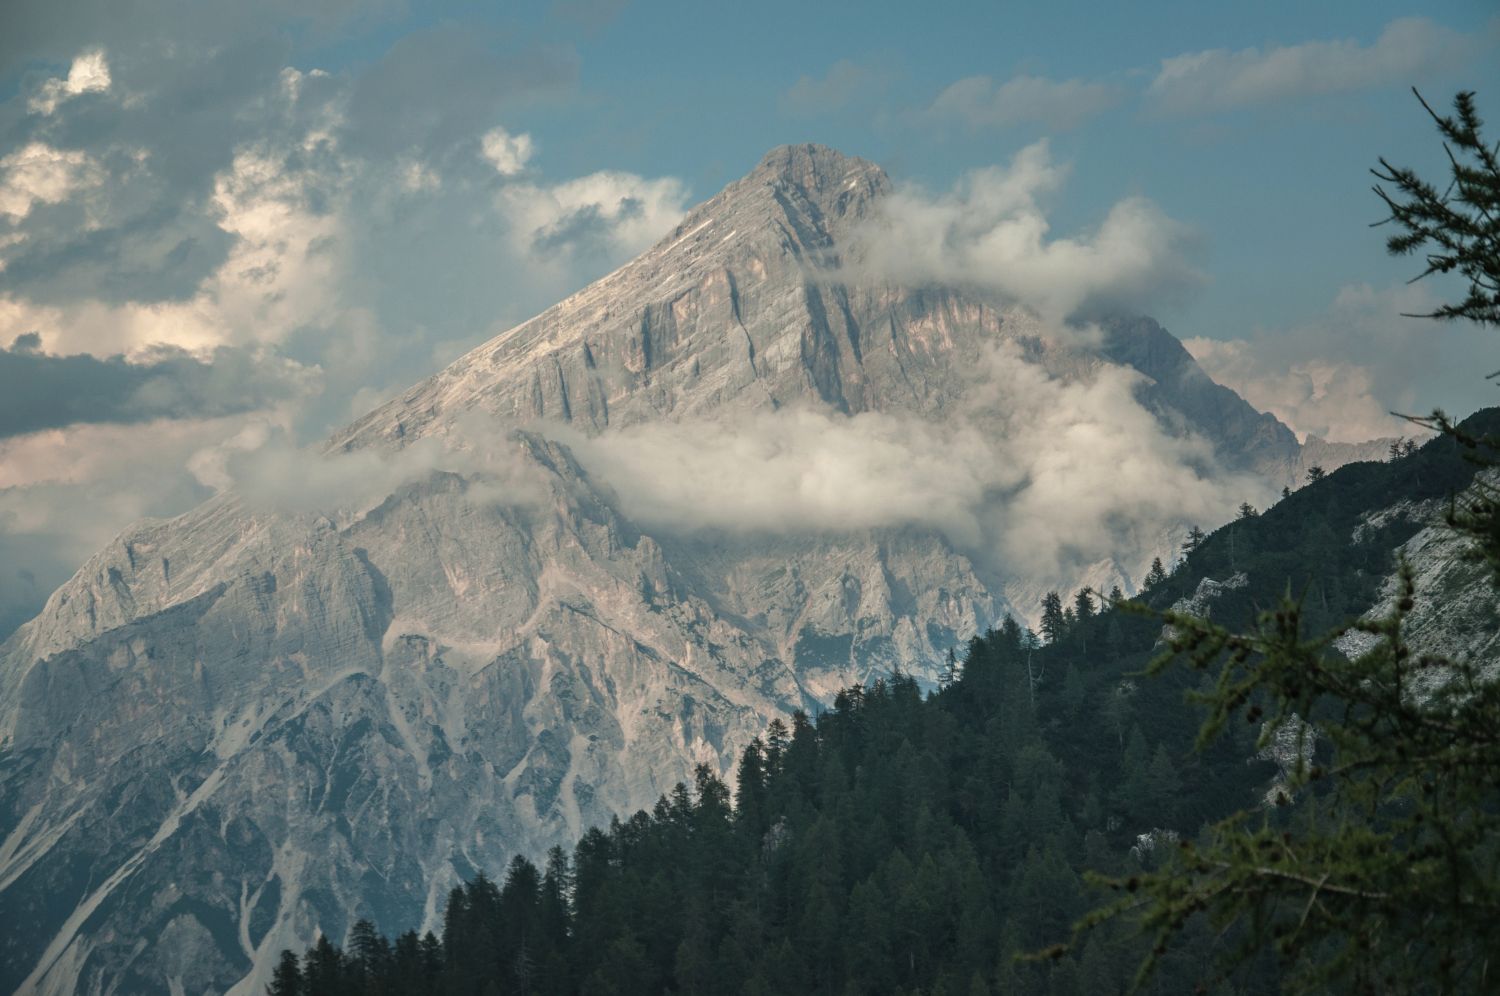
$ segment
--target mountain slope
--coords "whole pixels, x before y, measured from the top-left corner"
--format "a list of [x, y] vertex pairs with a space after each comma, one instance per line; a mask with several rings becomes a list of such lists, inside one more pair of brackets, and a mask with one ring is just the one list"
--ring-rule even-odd
[[[1205, 712], [1183, 701], [1206, 677], [1183, 662], [1148, 680], [1140, 674], [1165, 645], [1161, 622], [1140, 612], [1107, 609], [1070, 623], [1052, 644], [1033, 648], [1011, 624], [969, 642], [958, 682], [927, 698], [905, 675], [844, 692], [816, 720], [801, 715], [746, 747], [732, 811], [724, 787], [705, 777], [647, 810], [585, 834], [567, 859], [550, 855], [544, 871], [518, 860], [451, 896], [434, 958], [424, 960], [414, 933], [391, 949], [351, 938], [342, 958], [309, 950], [309, 996], [336, 995], [351, 977], [358, 992], [411, 991], [466, 995], [524, 977], [541, 993], [717, 991], [723, 979], [736, 991], [791, 993], [896, 992], [1110, 993], [1127, 991], [1156, 934], [1122, 917], [1070, 938], [1070, 925], [1110, 897], [1085, 885], [1088, 870], [1126, 880], [1158, 867], [1162, 851], [1232, 813], [1266, 806], [1265, 820], [1298, 846], [1306, 833], [1297, 805], [1271, 804], [1297, 746], [1295, 732], [1259, 750], [1258, 694], [1201, 750], [1194, 745]], [[1273, 507], [1220, 528], [1146, 596], [1157, 607], [1191, 608], [1241, 632], [1286, 590], [1305, 591], [1304, 611], [1342, 622], [1395, 595], [1387, 573], [1404, 557], [1417, 570], [1416, 604], [1408, 634], [1416, 647], [1500, 667], [1495, 588], [1483, 565], [1461, 557], [1464, 540], [1429, 521], [1445, 496], [1464, 489], [1475, 473], [1457, 444], [1446, 437], [1396, 462], [1348, 467]], [[1193, 916], [1174, 933], [1145, 989], [1162, 992], [1274, 993], [1286, 987], [1276, 957], [1253, 957], [1228, 979], [1216, 978], [1217, 964], [1238, 947], [1244, 929]], [[1491, 938], [1477, 930], [1454, 939], [1478, 976]], [[1338, 700], [1313, 707], [1314, 729], [1344, 712]], [[1051, 958], [1017, 962], [1015, 955], [1070, 941]], [[1469, 420], [1470, 431], [1495, 431], [1500, 409]], [[1291, 929], [1305, 904], [1298, 899], [1279, 912]], [[1340, 761], [1316, 733], [1318, 764]], [[1253, 815], [1237, 831], [1249, 835], [1261, 822]], [[558, 901], [572, 875], [574, 902]], [[1465, 862], [1465, 881], [1485, 875]], [[1329, 782], [1302, 789], [1303, 801]]]
[[[845, 528], [679, 529], [631, 513], [617, 484], [579, 462], [589, 440], [615, 446], [632, 427], [730, 425], [773, 412], [810, 411], [835, 428], [869, 415], [983, 439], [1008, 438], [1022, 402], [986, 396], [991, 372], [1023, 369], [1035, 383], [1086, 386], [1112, 377], [1131, 388], [1169, 437], [1194, 438], [1192, 479], [1249, 471], [1267, 489], [1293, 477], [1300, 449], [1288, 431], [1208, 380], [1169, 334], [1145, 319], [1111, 324], [1106, 343], [1052, 336], [1027, 314], [974, 290], [844, 280], [841, 255], [890, 185], [878, 167], [816, 146], [780, 148], [638, 259], [479, 349], [333, 437], [328, 452], [388, 458], [433, 444], [443, 456], [373, 497], [319, 512], [249, 493], [223, 495], [174, 520], [137, 525], [93, 558], [0, 648], [0, 920], [18, 926], [0, 941], [0, 985], [42, 992], [258, 991], [277, 952], [324, 932], [339, 938], [357, 915], [392, 925], [433, 918], [446, 887], [473, 871], [574, 836], [586, 826], [648, 802], [703, 762], [722, 771], [770, 717], [826, 699], [836, 688], [898, 666], [930, 680], [948, 648], [1018, 607], [1030, 612], [1049, 574], [1005, 562], [926, 519]], [[1100, 584], [1129, 579], [1141, 566], [1099, 558], [1058, 568]]]

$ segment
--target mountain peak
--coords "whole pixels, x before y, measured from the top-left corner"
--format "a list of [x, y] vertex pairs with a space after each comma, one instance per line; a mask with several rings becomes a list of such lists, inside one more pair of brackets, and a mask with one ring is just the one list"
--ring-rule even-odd
[[816, 189], [856, 177], [874, 179], [882, 186], [889, 186], [889, 180], [879, 166], [860, 157], [847, 155], [833, 148], [813, 143], [780, 145], [769, 151], [746, 179], [786, 183], [805, 189]]
[[800, 248], [818, 253], [832, 248], [847, 227], [868, 215], [873, 204], [891, 190], [891, 180], [877, 164], [821, 145], [806, 143], [773, 147], [750, 173], [728, 185], [720, 194], [696, 208], [666, 241], [708, 222], [716, 222], [753, 239], [756, 232], [780, 240], [789, 231]]
[[780, 146], [770, 150], [752, 172], [728, 190], [770, 187], [784, 208], [792, 212], [811, 214], [820, 227], [848, 216], [863, 217], [872, 202], [890, 191], [891, 183], [885, 172], [875, 163], [821, 145], [805, 143]]

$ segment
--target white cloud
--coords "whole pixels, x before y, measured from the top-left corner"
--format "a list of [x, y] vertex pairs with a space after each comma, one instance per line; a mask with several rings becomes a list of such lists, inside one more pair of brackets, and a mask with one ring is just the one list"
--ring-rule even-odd
[[93, 49], [81, 53], [73, 60], [67, 78], [53, 78], [44, 82], [37, 93], [32, 96], [28, 103], [28, 111], [50, 116], [64, 102], [83, 93], [108, 92], [112, 82], [109, 68], [103, 49]]
[[24, 219], [37, 204], [58, 204], [70, 199], [76, 192], [98, 186], [102, 182], [103, 172], [96, 162], [83, 151], [58, 149], [41, 142], [32, 142], [0, 159], [0, 214], [8, 215], [14, 221]]
[[1162, 60], [1160, 70], [1146, 93], [1163, 110], [1180, 113], [1197, 113], [1279, 101], [1311, 95], [1355, 90], [1392, 83], [1407, 83], [1433, 69], [1460, 65], [1492, 43], [1455, 32], [1426, 18], [1404, 18], [1391, 21], [1372, 45], [1362, 45], [1354, 39], [1309, 42], [1269, 48], [1215, 49], [1183, 54]]
[[[135, 354], [155, 345], [170, 345], [201, 352], [221, 345], [278, 342], [300, 327], [329, 324], [341, 318], [339, 294], [347, 263], [339, 214], [319, 208], [312, 188], [328, 178], [297, 164], [306, 150], [275, 150], [260, 143], [240, 150], [216, 179], [212, 204], [221, 230], [235, 237], [227, 257], [189, 299], [180, 301], [108, 303], [82, 296], [65, 304], [36, 306], [17, 294], [0, 295], [0, 341], [37, 329], [52, 353]], [[6, 199], [10, 185], [0, 186], [0, 210], [21, 206], [26, 195], [39, 200], [60, 200], [82, 185], [101, 183], [85, 156], [30, 146], [19, 155], [32, 153], [22, 168], [22, 193]]]
[[441, 471], [482, 479], [488, 499], [508, 505], [535, 505], [545, 500], [546, 492], [538, 466], [522, 457], [523, 447], [511, 433], [495, 433], [493, 425], [475, 426], [462, 422], [444, 437], [428, 436], [398, 450], [372, 449], [327, 453], [315, 448], [297, 447], [282, 428], [268, 421], [250, 421], [235, 435], [195, 453], [187, 460], [188, 469], [201, 484], [218, 492], [231, 491], [252, 507], [289, 513], [316, 513], [337, 516], [356, 515], [374, 506], [402, 486]]
[[1082, 236], [1053, 238], [1040, 199], [1062, 188], [1068, 169], [1053, 162], [1045, 140], [1023, 148], [1006, 168], [992, 167], [968, 173], [951, 192], [935, 196], [916, 189], [899, 190], [881, 201], [872, 220], [857, 234], [852, 270], [901, 282], [971, 285], [995, 290], [1035, 312], [1054, 325], [1094, 308], [1143, 309], [1149, 301], [1190, 288], [1204, 279], [1188, 259], [1192, 234], [1145, 198], [1133, 197], [1114, 204], [1096, 231]]
[[[1210, 377], [1234, 390], [1257, 408], [1271, 412], [1304, 437], [1310, 434], [1334, 441], [1355, 442], [1404, 433], [1410, 427], [1390, 412], [1421, 413], [1439, 406], [1461, 416], [1495, 400], [1492, 386], [1482, 376], [1496, 366], [1493, 337], [1470, 323], [1441, 323], [1402, 316], [1430, 311], [1437, 304], [1428, 288], [1418, 284], [1382, 288], [1358, 284], [1343, 287], [1325, 312], [1288, 328], [1258, 329], [1245, 338], [1218, 341], [1201, 337], [1183, 342]], [[1452, 370], [1474, 370], [1469, 383], [1455, 382]]]
[[[526, 134], [488, 143], [499, 163], [483, 157], [485, 131], [506, 99], [571, 85], [574, 58], [568, 49], [513, 52], [455, 26], [401, 41], [375, 66], [336, 73], [287, 67], [282, 31], [254, 18], [229, 32], [237, 44], [225, 50], [192, 33], [196, 26], [157, 25], [129, 45], [112, 43], [108, 58], [84, 50], [67, 76], [12, 95], [3, 110], [47, 139], [0, 138], [0, 261], [8, 278], [0, 292], [0, 348], [24, 333], [39, 332], [42, 352], [148, 362], [159, 345], [178, 346], [206, 365], [225, 355], [265, 356], [270, 377], [279, 358], [307, 375], [265, 411], [218, 420], [184, 417], [129, 426], [84, 426], [11, 438], [0, 457], [0, 637], [87, 555], [139, 515], [177, 514], [204, 496], [205, 488], [185, 467], [189, 458], [234, 436], [254, 417], [272, 418], [288, 440], [316, 439], [361, 410], [355, 400], [390, 396], [490, 334], [531, 316], [647, 245], [677, 222], [687, 195], [679, 182], [606, 172], [560, 184], [532, 170], [536, 144]], [[508, 186], [528, 186], [497, 213], [473, 209], [495, 186], [497, 170], [520, 171]], [[101, 116], [86, 96], [106, 89], [113, 96], [128, 94], [128, 113]], [[11, 578], [28, 571], [38, 579], [18, 601]], [[193, 128], [181, 128], [182, 107], [196, 108]], [[74, 35], [61, 50], [71, 55], [85, 48]]]
[[528, 133], [511, 134], [501, 127], [495, 127], [481, 137], [481, 154], [501, 176], [509, 177], [518, 174], [525, 168], [535, 151], [533, 141]]
[[608, 256], [623, 260], [650, 246], [680, 220], [686, 210], [687, 190], [676, 178], [647, 179], [631, 173], [603, 171], [553, 185], [511, 184], [498, 194], [497, 205], [510, 224], [517, 250], [539, 261], [559, 260], [581, 255]]
[[926, 116], [933, 120], [958, 122], [970, 129], [1003, 128], [1034, 122], [1058, 129], [1067, 129], [1116, 105], [1123, 99], [1123, 91], [1115, 85], [1076, 79], [1058, 81], [1036, 76], [1020, 75], [1000, 84], [990, 77], [981, 75], [962, 79], [945, 88], [927, 109]]
[[1214, 380], [1231, 388], [1258, 409], [1269, 412], [1294, 429], [1303, 441], [1311, 434], [1331, 441], [1356, 442], [1400, 433], [1402, 425], [1376, 397], [1372, 371], [1347, 360], [1309, 359], [1278, 365], [1271, 350], [1242, 339], [1224, 341], [1196, 338], [1183, 341], [1196, 360]]
[[1024, 358], [1018, 346], [1005, 342], [979, 361], [974, 388], [941, 425], [910, 416], [871, 412], [845, 416], [822, 409], [766, 411], [726, 422], [646, 423], [591, 438], [560, 431], [588, 471], [613, 487], [628, 515], [651, 528], [675, 533], [702, 529], [784, 533], [860, 530], [911, 525], [938, 529], [992, 570], [1066, 581], [1104, 558], [1141, 567], [1169, 532], [1185, 522], [1222, 522], [1241, 500], [1262, 501], [1261, 485], [1216, 471], [1209, 445], [1200, 439], [1169, 436], [1133, 395], [1140, 376], [1125, 368], [1103, 367], [1084, 379], [1064, 382]]
[[398, 166], [398, 175], [403, 189], [409, 193], [419, 193], [435, 191], [441, 188], [441, 177], [431, 166], [411, 158]]
[[[142, 425], [87, 424], [0, 440], [0, 628], [19, 624], [40, 608], [41, 601], [82, 563], [131, 524], [149, 516], [166, 516], [185, 510], [207, 494], [185, 469], [185, 462], [196, 451], [234, 433], [245, 419], [241, 416], [205, 420], [162, 420]], [[17, 576], [34, 579], [33, 583], [17, 584]]]

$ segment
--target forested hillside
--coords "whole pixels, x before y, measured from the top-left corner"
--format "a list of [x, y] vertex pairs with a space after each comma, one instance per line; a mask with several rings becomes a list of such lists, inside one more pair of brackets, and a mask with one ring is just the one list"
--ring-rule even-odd
[[[706, 769], [648, 811], [587, 832], [571, 855], [555, 848], [541, 869], [518, 856], [496, 881], [481, 875], [450, 895], [440, 938], [408, 931], [390, 942], [367, 920], [338, 949], [326, 938], [301, 958], [286, 952], [271, 991], [278, 994], [490, 993], [1113, 993], [1125, 990], [1144, 952], [1128, 921], [1111, 921], [1056, 959], [1019, 962], [1015, 956], [1068, 939], [1070, 924], [1105, 898], [1085, 873], [1125, 876], [1154, 865], [1177, 840], [1234, 811], [1259, 805], [1279, 772], [1274, 757], [1256, 757], [1257, 725], [1243, 724], [1200, 753], [1192, 748], [1202, 717], [1184, 698], [1204, 676], [1178, 667], [1149, 680], [1140, 673], [1163, 645], [1160, 620], [1079, 594], [1056, 598], [1045, 643], [1009, 620], [956, 654], [954, 681], [930, 695], [902, 674], [841, 693], [827, 713], [778, 721], [743, 753], [734, 795]], [[1475, 472], [1451, 437], [1387, 462], [1349, 465], [1206, 536], [1141, 596], [1152, 610], [1184, 603], [1230, 626], [1243, 625], [1289, 590], [1302, 595], [1309, 628], [1325, 628], [1368, 610], [1393, 569], [1395, 550], [1424, 524], [1432, 503], [1464, 488]], [[1278, 991], [1275, 964], [1254, 960], [1228, 981], [1214, 978], [1214, 961], [1237, 938], [1192, 923], [1148, 982], [1147, 992], [1241, 994]], [[1476, 434], [1500, 428], [1500, 411], [1490, 409], [1465, 424]]]

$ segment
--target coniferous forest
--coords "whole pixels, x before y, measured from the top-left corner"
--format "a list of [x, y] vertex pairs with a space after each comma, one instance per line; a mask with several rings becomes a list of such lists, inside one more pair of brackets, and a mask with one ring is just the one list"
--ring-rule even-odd
[[[571, 853], [555, 848], [539, 867], [519, 855], [493, 878], [480, 875], [449, 894], [440, 936], [407, 930], [391, 939], [361, 920], [339, 948], [326, 937], [302, 956], [285, 951], [271, 994], [620, 994], [705, 993], [1103, 994], [1128, 991], [1147, 946], [1127, 918], [1114, 918], [1050, 957], [1017, 958], [1069, 939], [1071, 924], [1113, 895], [1089, 873], [1130, 881], [1214, 820], [1259, 805], [1271, 821], [1288, 817], [1264, 800], [1278, 773], [1276, 759], [1257, 755], [1258, 726], [1245, 723], [1201, 750], [1193, 747], [1203, 716], [1184, 699], [1209, 679], [1181, 667], [1147, 679], [1141, 672], [1162, 647], [1162, 623], [1149, 613], [1214, 590], [1195, 610], [1238, 626], [1288, 592], [1300, 595], [1307, 629], [1320, 630], [1367, 610], [1394, 565], [1393, 552], [1421, 523], [1398, 515], [1362, 523], [1362, 516], [1401, 500], [1443, 499], [1464, 487], [1475, 473], [1452, 438], [1442, 436], [1418, 450], [1395, 450], [1390, 462], [1347, 465], [1260, 512], [1252, 509], [1208, 536], [1193, 535], [1181, 562], [1156, 578], [1132, 609], [1087, 592], [1047, 599], [1046, 643], [1009, 619], [956, 654], [953, 680], [928, 693], [901, 673], [840, 693], [828, 711], [775, 722], [740, 757], [733, 792], [707, 769], [647, 810], [587, 832]], [[1242, 994], [1279, 992], [1276, 962], [1256, 956], [1222, 979], [1215, 967], [1239, 938], [1200, 919], [1188, 924], [1143, 985], [1145, 992]], [[1475, 433], [1500, 428], [1500, 411], [1490, 409], [1465, 423]]]

